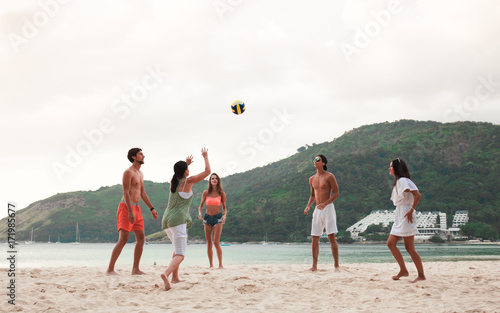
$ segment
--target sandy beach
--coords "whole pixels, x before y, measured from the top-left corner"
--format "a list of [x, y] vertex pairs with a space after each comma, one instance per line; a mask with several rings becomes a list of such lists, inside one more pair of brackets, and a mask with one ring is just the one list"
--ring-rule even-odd
[[[413, 284], [409, 281], [417, 276], [413, 264], [409, 264], [410, 277], [393, 282], [390, 277], [398, 272], [396, 263], [370, 263], [341, 265], [341, 272], [335, 272], [330, 264], [319, 264], [319, 272], [307, 272], [307, 266], [299, 265], [228, 266], [223, 270], [194, 266], [181, 267], [181, 283], [174, 284], [171, 290], [165, 292], [160, 275], [166, 265], [143, 265], [142, 270], [148, 273], [142, 276], [130, 276], [128, 268], [116, 268], [121, 276], [108, 276], [104, 274], [105, 268], [89, 267], [71, 267], [32, 269], [20, 269], [16, 278], [16, 306], [10, 305], [6, 295], [1, 306], [1, 312], [188, 312], [196, 311], [205, 312], [362, 312], [500, 312], [500, 261], [468, 261], [464, 262], [424, 262], [427, 280]], [[7, 277], [6, 269], [2, 269], [2, 276]]]

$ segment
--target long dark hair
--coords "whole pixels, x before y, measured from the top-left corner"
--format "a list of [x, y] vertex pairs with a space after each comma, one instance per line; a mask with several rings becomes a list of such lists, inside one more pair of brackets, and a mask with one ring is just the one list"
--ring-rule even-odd
[[218, 181], [216, 188], [217, 188], [217, 192], [221, 197], [222, 195], [223, 190], [222, 183], [220, 178], [217, 173], [212, 173], [210, 176], [208, 184], [208, 190], [207, 194], [209, 195], [213, 190], [214, 187], [212, 186], [211, 181], [212, 176], [214, 176], [215, 175], [217, 177]]
[[171, 180], [171, 185], [170, 190], [173, 194], [175, 192], [179, 184], [179, 180], [183, 178], [184, 174], [188, 167], [187, 163], [184, 161], [178, 161], [178, 162], [174, 164], [174, 174]]
[[411, 179], [410, 173], [408, 168], [406, 164], [402, 159], [398, 158], [392, 160], [392, 165], [394, 173], [395, 179], [393, 186], [395, 186], [399, 178], [404, 177], [410, 179]]

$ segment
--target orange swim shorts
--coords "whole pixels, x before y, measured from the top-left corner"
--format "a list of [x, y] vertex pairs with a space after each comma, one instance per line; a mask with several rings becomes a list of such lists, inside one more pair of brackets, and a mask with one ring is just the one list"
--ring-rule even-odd
[[129, 222], [128, 217], [128, 211], [126, 203], [121, 202], [118, 207], [117, 218], [117, 226], [118, 230], [122, 229], [128, 232], [139, 230], [144, 230], [144, 222], [140, 207], [138, 204], [132, 203], [132, 208], [135, 215], [135, 221], [133, 224]]

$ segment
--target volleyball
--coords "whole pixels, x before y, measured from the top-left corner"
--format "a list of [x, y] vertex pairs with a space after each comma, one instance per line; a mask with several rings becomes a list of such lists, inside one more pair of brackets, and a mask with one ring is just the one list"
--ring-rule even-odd
[[234, 101], [231, 106], [232, 112], [237, 115], [238, 115], [242, 114], [245, 110], [245, 106], [244, 102], [237, 100], [238, 101]]

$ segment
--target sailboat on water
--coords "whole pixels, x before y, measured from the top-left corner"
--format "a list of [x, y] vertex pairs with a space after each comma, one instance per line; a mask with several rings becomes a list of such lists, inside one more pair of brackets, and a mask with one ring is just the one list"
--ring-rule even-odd
[[58, 234], [58, 239], [56, 243], [56, 244], [60, 244], [61, 242], [60, 241], [60, 237]]
[[32, 244], [34, 243], [33, 238], [34, 240], [34, 231], [32, 226], [31, 233], [31, 240], [29, 241], [25, 241], [25, 244]]
[[75, 242], [71, 243], [73, 245], [78, 245], [80, 244], [79, 231], [78, 223], [77, 221], [76, 228], [76, 238]]
[[264, 245], [268, 245], [268, 239], [267, 232], [265, 232], [265, 234], [264, 241], [261, 242], [263, 246]]

